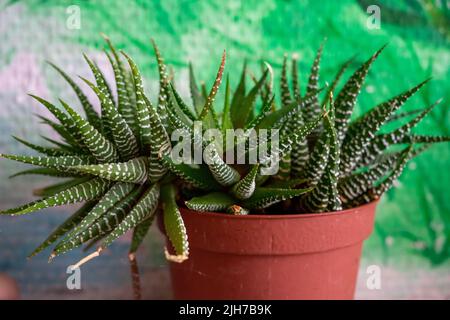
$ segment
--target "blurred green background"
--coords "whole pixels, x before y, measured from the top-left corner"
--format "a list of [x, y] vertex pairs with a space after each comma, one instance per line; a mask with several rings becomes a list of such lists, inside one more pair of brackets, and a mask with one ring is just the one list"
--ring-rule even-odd
[[[102, 1], [82, 1], [10, 0], [0, 2], [0, 153], [28, 152], [8, 138], [12, 134], [28, 138], [33, 142], [39, 141], [39, 135], [51, 135], [32, 114], [40, 111], [25, 94], [29, 91], [53, 100], [60, 96], [70, 101], [77, 101], [66, 85], [44, 62], [50, 59], [73, 75], [90, 76], [80, 54], [84, 51], [94, 57], [100, 65], [108, 68], [106, 58], [102, 54], [104, 43], [99, 32], [107, 34], [118, 47], [123, 48], [139, 63], [146, 80], [148, 93], [155, 99], [158, 88], [158, 76], [149, 38], [156, 40], [168, 64], [174, 69], [176, 86], [188, 98], [187, 71], [188, 60], [194, 64], [198, 79], [211, 83], [224, 48], [228, 56], [226, 68], [233, 85], [237, 84], [243, 59], [247, 59], [255, 74], [260, 72], [260, 61], [268, 61], [279, 75], [283, 54], [298, 54], [302, 89], [304, 93], [308, 73], [316, 51], [323, 39], [327, 38], [321, 66], [320, 81], [322, 85], [331, 80], [341, 63], [357, 53], [352, 70], [385, 43], [389, 44], [372, 68], [359, 98], [357, 114], [432, 76], [434, 80], [404, 106], [404, 110], [426, 107], [439, 98], [445, 101], [417, 128], [417, 132], [450, 135], [450, 67], [450, 12], [448, 0], [365, 0], [321, 1], [294, 0], [200, 1], [183, 0], [149, 1], [140, 0]], [[394, 268], [394, 275], [399, 270], [437, 270], [439, 279], [442, 273], [447, 282], [439, 290], [428, 283], [438, 294], [450, 296], [449, 258], [450, 254], [450, 144], [440, 144], [411, 162], [406, 172], [402, 175], [396, 188], [384, 196], [378, 208], [375, 231], [365, 245], [363, 264], [377, 263]], [[26, 281], [26, 267], [18, 260], [26, 258], [24, 249], [16, 247], [14, 253], [8, 253], [12, 244], [30, 249], [62, 218], [49, 209], [50, 214], [32, 218], [18, 218], [19, 222], [0, 217], [0, 270], [13, 272], [22, 282]], [[17, 169], [17, 165], [3, 160], [0, 165], [0, 204], [2, 208], [30, 200], [32, 186], [41, 184], [36, 180], [5, 180]], [[160, 246], [150, 243], [156, 250], [151, 254], [147, 252], [146, 266], [164, 268]], [[371, 14], [366, 11], [369, 5], [378, 5], [381, 15], [381, 29], [368, 29]], [[79, 11], [80, 29], [71, 28], [74, 9]], [[123, 255], [120, 243], [115, 250]], [[114, 257], [109, 257], [109, 263], [114, 263]]]

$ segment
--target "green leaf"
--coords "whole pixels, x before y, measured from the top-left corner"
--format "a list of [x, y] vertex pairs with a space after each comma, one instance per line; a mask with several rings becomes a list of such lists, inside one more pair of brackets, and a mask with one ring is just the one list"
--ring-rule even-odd
[[86, 79], [82, 78], [83, 81], [95, 92], [99, 99], [102, 107], [102, 115], [106, 124], [109, 129], [118, 152], [123, 160], [128, 160], [139, 155], [139, 148], [138, 143], [131, 129], [118, 111], [114, 105], [113, 101], [108, 98], [99, 87], [96, 86]]
[[257, 187], [253, 195], [248, 199], [243, 202], [243, 207], [251, 209], [261, 209], [266, 208], [276, 203], [299, 196], [311, 190], [311, 188], [303, 189], [289, 189], [273, 188]]
[[68, 151], [84, 153], [89, 152], [89, 151], [81, 147], [79, 143], [75, 139], [69, 131], [62, 125], [52, 121], [44, 117], [37, 115], [42, 121], [42, 123], [49, 125], [52, 129], [56, 131], [62, 139], [64, 141], [69, 144], [62, 147], [63, 143], [59, 142], [55, 143], [55, 140], [50, 139], [46, 138], [45, 139], [53, 144], [57, 145], [59, 147]]
[[166, 109], [168, 117], [168, 129], [167, 131], [170, 135], [173, 131], [178, 130], [182, 131], [187, 135], [191, 133], [193, 124], [188, 122], [191, 120], [179, 115], [174, 105], [172, 97], [169, 97], [169, 100], [167, 109]]
[[294, 188], [301, 185], [306, 183], [307, 181], [306, 179], [302, 178], [292, 178], [294, 179], [284, 180], [277, 180], [270, 182], [267, 186], [267, 187], [274, 188], [279, 188], [283, 189], [290, 188]]
[[95, 178], [83, 183], [82, 183], [47, 198], [29, 203], [15, 208], [0, 211], [0, 214], [20, 215], [47, 208], [80, 202], [93, 200], [99, 198], [110, 186], [110, 182], [99, 178]]
[[298, 71], [298, 56], [297, 54], [293, 54], [292, 59], [292, 87], [293, 99], [296, 100], [300, 98], [301, 98], [300, 86], [299, 82]]
[[[166, 110], [167, 114], [171, 113], [172, 114], [168, 117], [172, 116], [171, 122], [173, 123], [177, 123], [181, 121], [185, 127], [190, 128], [191, 128], [193, 122], [185, 113], [180, 107], [172, 91], [169, 94], [169, 98], [168, 98]], [[176, 128], [179, 126], [177, 125], [174, 127]]]
[[357, 97], [359, 94], [364, 81], [372, 64], [387, 45], [382, 46], [375, 54], [356, 70], [343, 87], [337, 96], [335, 101], [336, 115], [336, 130], [341, 143], [346, 134], [352, 112], [353, 112]]
[[231, 101], [230, 111], [232, 123], [234, 128], [240, 128], [239, 124], [241, 123], [241, 110], [242, 104], [246, 96], [246, 84], [247, 64], [245, 60], [244, 62], [243, 69], [241, 75], [239, 83], [235, 91]]
[[423, 109], [414, 109], [416, 110], [407, 111], [396, 114], [391, 115], [391, 116], [388, 121], [389, 123], [401, 119], [405, 118], [409, 116], [418, 114], [419, 113], [423, 112]]
[[40, 244], [32, 253], [28, 255], [28, 259], [33, 257], [48, 247], [55, 242], [65, 234], [79, 223], [87, 214], [94, 205], [94, 202], [87, 202], [78, 210], [74, 213], [60, 225]]
[[232, 187], [231, 191], [234, 196], [239, 199], [242, 200], [250, 198], [253, 193], [254, 193], [256, 186], [256, 184], [255, 179], [258, 172], [259, 166], [259, 164], [255, 164], [252, 168], [249, 173]]
[[[73, 141], [75, 146], [80, 147], [84, 146], [83, 142], [83, 138], [81, 134], [80, 134], [78, 130], [77, 125], [74, 120], [51, 103], [46, 100], [34, 95], [29, 95], [34, 98], [49, 110], [58, 121], [60, 122], [64, 129], [64, 132], [70, 136], [71, 138], [66, 141], [68, 142]], [[56, 132], [60, 133], [59, 131]]]
[[210, 91], [206, 100], [206, 102], [199, 116], [199, 120], [203, 121], [206, 117], [212, 108], [214, 100], [221, 83], [225, 64], [226, 58], [226, 53], [224, 50], [222, 57], [220, 66], [218, 71], [213, 85]]
[[[274, 150], [277, 152], [270, 152], [268, 156], [259, 159], [262, 166], [266, 166], [275, 161], [279, 161], [279, 159], [283, 158], [286, 154], [292, 150], [292, 146], [298, 142], [304, 139], [315, 129], [322, 119], [323, 116], [319, 116], [318, 118], [313, 121], [307, 123], [303, 126], [296, 129], [288, 135], [281, 137], [279, 143], [278, 150]], [[266, 144], [269, 145], [271, 144], [267, 142], [263, 142], [256, 147], [260, 148], [264, 147]], [[251, 148], [249, 152], [253, 151]]]
[[339, 155], [340, 151], [338, 137], [334, 125], [334, 111], [332, 105], [330, 112], [324, 119], [324, 124], [325, 130], [320, 141], [327, 141], [327, 150], [326, 155], [325, 168], [321, 170], [320, 178], [313, 177], [314, 182], [308, 181], [310, 186], [316, 186], [313, 190], [301, 198], [300, 205], [306, 212], [314, 212], [335, 211], [342, 210], [342, 206], [338, 191], [337, 184], [339, 176]]
[[329, 155], [329, 142], [328, 135], [323, 134], [316, 144], [313, 150], [309, 156], [308, 162], [307, 162], [303, 171], [303, 178], [308, 180], [309, 185], [315, 186], [321, 178], [327, 164]]
[[81, 104], [89, 122], [98, 130], [101, 131], [102, 126], [100, 117], [79, 86], [61, 69], [54, 64], [50, 62], [48, 62], [69, 84], [72, 88], [77, 96]]
[[[233, 122], [234, 128], [244, 128], [248, 123], [252, 121], [251, 117], [254, 107], [255, 102], [259, 93], [265, 82], [269, 71], [267, 69], [260, 79], [252, 88], [242, 101], [240, 106], [238, 110], [234, 112], [234, 118]], [[233, 117], [233, 112], [232, 115]]]
[[82, 250], [83, 252], [87, 252], [88, 251], [99, 243], [105, 236], [105, 234], [102, 234], [102, 235], [95, 237], [87, 241], [86, 245], [84, 246]]
[[294, 101], [288, 106], [270, 113], [266, 113], [265, 115], [257, 127], [259, 129], [278, 129], [282, 128], [285, 123], [297, 114], [310, 103], [313, 101], [314, 93], [306, 96], [300, 101]]
[[81, 233], [88, 229], [91, 225], [95, 223], [99, 218], [110, 210], [120, 202], [134, 194], [135, 196], [138, 191], [134, 184], [130, 183], [126, 183], [118, 182], [113, 185], [102, 197], [89, 212], [67, 236], [66, 239], [72, 238], [76, 235]]
[[329, 153], [329, 157], [326, 170], [325, 170], [328, 188], [328, 202], [327, 211], [337, 211], [342, 210], [342, 205], [339, 194], [337, 185], [339, 178], [340, 152], [340, 147], [338, 138], [337, 133], [335, 127], [335, 115], [334, 104], [331, 98], [330, 101], [331, 108], [329, 115], [325, 117], [325, 129], [329, 134], [330, 140]]
[[66, 103], [60, 99], [62, 105], [70, 115], [74, 121], [78, 132], [82, 135], [83, 142], [93, 155], [99, 162], [104, 163], [114, 162], [118, 160], [118, 154], [116, 148], [112, 142], [111, 142], [105, 137], [102, 134], [79, 115]]
[[189, 209], [201, 212], [220, 212], [225, 210], [236, 202], [232, 197], [225, 193], [221, 192], [213, 192], [205, 195], [193, 198], [185, 202], [186, 205]]
[[134, 61], [128, 55], [122, 51], [121, 53], [124, 55], [127, 60], [132, 72], [133, 80], [135, 87], [136, 102], [137, 120], [137, 125], [139, 129], [139, 134], [142, 150], [145, 155], [149, 155], [150, 151], [150, 146], [152, 145], [151, 128], [149, 109], [147, 107], [143, 86], [142, 79], [138, 68]]
[[320, 188], [316, 186], [313, 190], [304, 196], [300, 200], [300, 205], [303, 212], [310, 213], [318, 213], [327, 211], [327, 209], [329, 198], [329, 194], [328, 189], [324, 188]]
[[73, 155], [73, 153], [69, 153], [68, 151], [60, 149], [54, 148], [43, 147], [26, 141], [17, 137], [13, 136], [14, 139], [26, 146], [44, 155], [49, 156], [57, 157], [62, 156], [66, 156]]
[[375, 164], [365, 171], [356, 173], [344, 178], [339, 181], [338, 187], [341, 198], [344, 205], [357, 198], [365, 193], [374, 186], [374, 184], [387, 174], [389, 171], [393, 170], [396, 164], [403, 154], [400, 152], [387, 157], [387, 156], [381, 161]]
[[165, 123], [166, 117], [166, 106], [170, 91], [169, 86], [169, 80], [163, 58], [157, 46], [155, 40], [151, 39], [152, 44], [157, 61], [158, 68], [160, 81], [159, 80], [160, 87], [158, 101], [157, 111], [162, 122]]
[[275, 177], [275, 179], [286, 180], [290, 178], [291, 172], [291, 151], [287, 151], [285, 155], [280, 159], [279, 165], [279, 169]]
[[383, 193], [390, 189], [393, 184], [399, 177], [403, 171], [404, 167], [405, 167], [407, 162], [410, 158], [410, 155], [413, 149], [411, 145], [410, 147], [402, 152], [402, 155], [398, 161], [396, 166], [389, 176], [383, 181], [378, 185], [372, 188], [362, 195], [353, 200], [348, 204], [350, 207], [354, 207], [379, 199]]
[[94, 76], [97, 85], [99, 89], [106, 97], [112, 101], [114, 101], [114, 99], [110, 89], [104, 76], [101, 72], [97, 65], [92, 62], [87, 55], [83, 53], [83, 56], [85, 60], [88, 64]]
[[432, 143], [449, 142], [450, 140], [450, 136], [438, 136], [418, 135], [414, 134], [404, 138], [399, 141], [398, 143]]
[[133, 231], [132, 239], [129, 251], [129, 255], [133, 255], [138, 249], [142, 243], [145, 237], [148, 233], [150, 228], [153, 223], [154, 219], [150, 218], [148, 218], [136, 226]]
[[170, 85], [171, 91], [179, 108], [180, 108], [184, 115], [188, 117], [191, 121], [195, 121], [198, 119], [197, 118], [183, 100], [171, 82]]
[[[305, 137], [305, 139], [299, 140], [292, 145], [292, 150], [290, 156], [291, 159], [290, 164], [290, 174], [295, 177], [300, 177], [305, 166], [309, 158], [309, 152], [308, 141]], [[304, 121], [303, 116], [301, 112], [297, 112], [291, 119], [289, 125], [289, 129], [302, 127], [304, 125]]]
[[66, 181], [51, 185], [46, 187], [33, 190], [33, 195], [41, 197], [49, 197], [54, 195], [65, 190], [75, 186], [81, 183], [86, 182], [92, 179], [92, 177], [81, 177], [77, 178]]
[[89, 151], [90, 150], [82, 150], [76, 147], [71, 146], [59, 141], [54, 140], [44, 136], [41, 136], [43, 139], [58, 147], [60, 149], [68, 152], [70, 157], [70, 155], [76, 156], [74, 155], [77, 155], [86, 157], [90, 157], [94, 159], [91, 155]]
[[[269, 77], [265, 83], [263, 88], [260, 92], [261, 100], [264, 101], [268, 100], [269, 98], [273, 96], [273, 88], [274, 74], [272, 66], [267, 62], [262, 60], [261, 65], [261, 70], [263, 74], [267, 68]], [[271, 111], [275, 111], [276, 107], [275, 102], [273, 102], [271, 106]], [[300, 98], [300, 96], [297, 97]]]
[[223, 111], [222, 120], [222, 133], [225, 137], [227, 129], [233, 129], [233, 125], [231, 117], [230, 91], [229, 74], [227, 74], [225, 91], [225, 95]]
[[254, 117], [255, 102], [259, 94], [262, 90], [265, 83], [266, 83], [266, 79], [270, 69], [266, 69], [261, 77], [252, 88], [248, 94], [245, 98], [242, 103], [242, 112], [244, 119], [242, 126], [244, 128], [253, 121]]
[[191, 96], [197, 115], [200, 115], [205, 104], [206, 99], [204, 98], [198, 88], [195, 77], [192, 64], [190, 62], [189, 65], [189, 76], [190, 92]]
[[215, 180], [211, 173], [206, 165], [191, 165], [183, 163], [175, 164], [169, 154], [161, 158], [162, 163], [167, 167], [170, 171], [181, 179], [191, 184], [195, 187], [204, 190], [216, 190], [221, 188], [220, 184]]
[[157, 207], [160, 193], [160, 189], [159, 184], [154, 184], [146, 190], [144, 194], [133, 208], [128, 214], [112, 232], [107, 236], [106, 236], [101, 245], [100, 250], [104, 249], [108, 246], [116, 239], [124, 234], [129, 230], [133, 228], [146, 219], [153, 217]]
[[286, 107], [292, 103], [291, 95], [289, 90], [289, 86], [287, 76], [287, 55], [284, 55], [282, 67], [281, 78], [280, 84], [281, 100], [282, 107]]
[[29, 156], [12, 155], [0, 154], [0, 158], [4, 158], [28, 164], [45, 167], [68, 172], [67, 167], [71, 166], [82, 165], [88, 165], [94, 163], [94, 159], [90, 157], [82, 156], [75, 156], [53, 157]]
[[83, 230], [77, 233], [72, 232], [66, 236], [63, 240], [56, 245], [50, 257], [51, 260], [56, 256], [60, 255], [69, 251], [92, 239], [103, 238], [110, 235], [111, 231], [119, 225], [129, 213], [139, 196], [142, 192], [143, 187], [138, 187], [118, 202], [111, 208], [107, 211], [103, 212], [101, 216], [93, 223]]
[[132, 94], [132, 87], [130, 90], [127, 86], [129, 82], [132, 85], [132, 81], [127, 80], [127, 75], [125, 67], [117, 51], [110, 41], [108, 37], [104, 36], [105, 39], [114, 57], [114, 62], [108, 54], [108, 59], [109, 59], [114, 71], [115, 79], [117, 88], [118, 104], [118, 110], [121, 115], [128, 125], [133, 131], [136, 135], [137, 132], [136, 117], [136, 110], [133, 104], [131, 96]]
[[148, 159], [145, 157], [138, 157], [127, 162], [121, 163], [113, 163], [93, 165], [89, 165], [73, 166], [68, 168], [76, 172], [94, 175], [102, 178], [107, 180], [116, 181], [137, 183], [140, 184], [145, 182], [147, 178], [148, 172], [147, 165], [148, 167]]
[[[133, 112], [129, 117], [131, 120], [131, 115], [134, 115], [134, 119], [136, 124], [137, 115], [135, 114], [137, 113], [136, 108], [136, 97], [135, 86], [133, 78], [132, 71], [127, 68], [124, 67], [124, 71], [123, 72], [126, 76], [126, 87], [127, 93], [133, 108]], [[131, 127], [136, 129], [135, 134], [137, 137], [139, 133], [137, 130], [137, 124], [133, 125], [135, 126], [131, 125]], [[128, 117], [124, 115], [125, 118], [129, 118]]]
[[152, 148], [150, 149], [149, 164], [148, 168], [149, 174], [149, 178], [152, 182], [156, 182], [160, 179], [166, 174], [167, 170], [160, 161], [161, 155], [166, 155], [170, 153], [171, 149], [171, 142], [167, 132], [164, 127], [158, 115], [152, 106], [149, 100], [144, 96], [144, 97], [150, 117], [151, 132]]
[[[392, 145], [402, 142], [409, 134], [412, 128], [413, 128], [441, 101], [439, 100], [433, 104], [429, 107], [425, 109], [418, 115], [414, 118], [402, 126], [395, 130], [389, 133], [377, 135], [365, 148], [364, 152], [357, 166], [370, 164], [375, 159], [379, 156], [388, 148]], [[408, 138], [408, 143], [410, 143]]]
[[[387, 118], [383, 123], [389, 119], [394, 112], [404, 105], [406, 101], [410, 98], [416, 93], [427, 83], [432, 79], [429, 78], [414, 87], [403, 92], [385, 102], [378, 105], [366, 113], [362, 115], [350, 124], [346, 137], [347, 142], [353, 137], [367, 127], [367, 123], [368, 121], [372, 122], [376, 120], [386, 113], [390, 112]], [[434, 107], [440, 101], [438, 100], [435, 104], [430, 107]]]
[[175, 251], [175, 255], [169, 255], [166, 249], [166, 257], [168, 260], [180, 263], [187, 259], [189, 254], [189, 248], [188, 237], [184, 223], [175, 200], [175, 191], [173, 185], [165, 185], [161, 191], [161, 195], [163, 203], [163, 215], [165, 231]]
[[348, 60], [342, 64], [342, 65], [335, 76], [333, 81], [330, 86], [329, 86], [327, 91], [322, 102], [322, 106], [325, 106], [329, 101], [330, 96], [333, 95], [338, 84], [343, 75], [351, 63], [355, 60], [356, 56], [354, 56]]
[[122, 52], [127, 59], [132, 70], [136, 89], [136, 93], [138, 116], [138, 121], [140, 128], [141, 143], [145, 154], [149, 154], [149, 177], [152, 182], [158, 181], [166, 172], [159, 160], [159, 154], [166, 154], [170, 152], [171, 145], [169, 137], [157, 113], [144, 93], [142, 84], [142, 80], [138, 68], [131, 58]]
[[215, 179], [220, 185], [225, 186], [230, 186], [234, 184], [239, 181], [240, 177], [239, 173], [232, 167], [225, 162], [221, 157], [214, 142], [203, 145], [203, 156], [206, 163]]
[[318, 93], [319, 87], [318, 82], [319, 76], [320, 62], [323, 50], [324, 43], [322, 43], [317, 52], [315, 59], [311, 68], [310, 74], [307, 86], [306, 95], [312, 95], [312, 101], [306, 107], [302, 109], [303, 117], [305, 120], [314, 119], [321, 113], [321, 107], [319, 101]]
[[25, 175], [41, 175], [53, 177], [63, 177], [61, 178], [68, 177], [72, 177], [77, 176], [76, 174], [67, 172], [65, 171], [60, 171], [55, 169], [43, 168], [39, 168], [33, 169], [35, 168], [31, 169], [25, 170], [15, 173], [15, 174], [10, 176], [9, 178], [12, 178]]
[[424, 85], [430, 80], [428, 79], [411, 89], [406, 91], [384, 103], [381, 104], [371, 110], [353, 122], [348, 129], [347, 135], [343, 142], [342, 147], [340, 173], [343, 176], [350, 174], [360, 160], [365, 148], [375, 136], [376, 133], [383, 124], [388, 120], [392, 113], [399, 109], [404, 103]]
[[250, 130], [258, 127], [266, 116], [270, 114], [270, 110], [274, 102], [275, 98], [273, 95], [270, 99], [268, 99], [264, 100], [263, 105], [259, 114], [246, 124], [245, 128], [246, 130]]

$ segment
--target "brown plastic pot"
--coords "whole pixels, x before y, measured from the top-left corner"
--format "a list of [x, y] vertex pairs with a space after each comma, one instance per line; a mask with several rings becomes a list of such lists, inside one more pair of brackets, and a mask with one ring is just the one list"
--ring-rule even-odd
[[238, 216], [214, 213], [201, 213], [181, 208], [181, 211], [188, 233], [190, 247], [189, 259], [181, 263], [170, 262], [173, 292], [176, 299], [353, 299], [362, 246], [363, 242], [372, 232], [377, 201], [362, 206], [344, 211], [318, 214], [280, 215], [258, 215]]

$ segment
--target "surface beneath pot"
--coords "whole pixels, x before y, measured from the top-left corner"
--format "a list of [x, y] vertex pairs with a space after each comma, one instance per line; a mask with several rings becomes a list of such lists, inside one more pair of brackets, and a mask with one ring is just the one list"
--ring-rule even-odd
[[[67, 213], [50, 210], [46, 213], [49, 217], [48, 224], [44, 225], [37, 215], [31, 215], [23, 219], [16, 219], [8, 217], [1, 217], [0, 228], [0, 250], [2, 257], [0, 264], [0, 272], [6, 272], [17, 280], [21, 291], [21, 297], [27, 299], [129, 299], [133, 298], [127, 256], [129, 237], [124, 237], [120, 242], [116, 243], [102, 256], [82, 267], [81, 278], [81, 290], [67, 290], [66, 281], [69, 276], [66, 272], [67, 266], [77, 260], [82, 253], [78, 250], [55, 259], [52, 264], [47, 264], [47, 255], [43, 254], [27, 262], [26, 255], [34, 249], [37, 239], [44, 239], [49, 231], [61, 220], [61, 216]], [[450, 274], [446, 265], [438, 268], [424, 267], [412, 267], [398, 266], [394, 264], [384, 265], [375, 258], [363, 258], [359, 273], [355, 298], [360, 299], [450, 299]], [[163, 256], [163, 239], [160, 233], [154, 228], [137, 255], [142, 279], [142, 293], [144, 299], [171, 299], [171, 294], [169, 272]], [[368, 266], [379, 266], [381, 274], [381, 289], [369, 288], [366, 283], [372, 274], [367, 273]]]

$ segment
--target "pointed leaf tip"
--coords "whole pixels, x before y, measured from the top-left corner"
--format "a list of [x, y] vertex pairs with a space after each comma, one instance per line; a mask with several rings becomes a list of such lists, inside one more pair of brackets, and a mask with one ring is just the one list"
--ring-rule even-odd
[[105, 41], [109, 42], [110, 40], [110, 39], [105, 33], [101, 32], [100, 31], [100, 35]]

